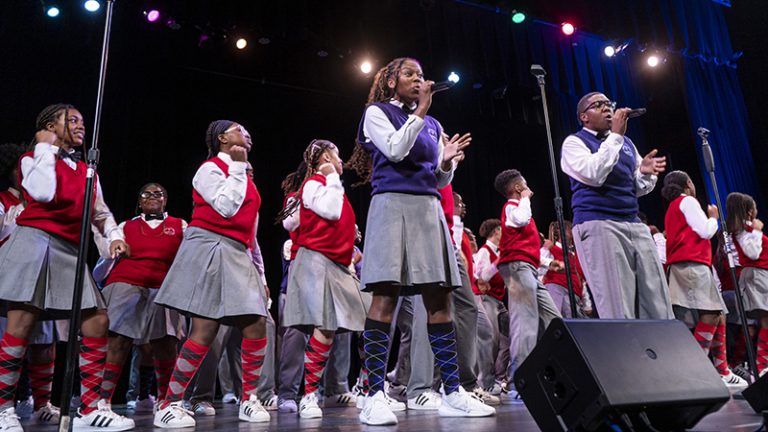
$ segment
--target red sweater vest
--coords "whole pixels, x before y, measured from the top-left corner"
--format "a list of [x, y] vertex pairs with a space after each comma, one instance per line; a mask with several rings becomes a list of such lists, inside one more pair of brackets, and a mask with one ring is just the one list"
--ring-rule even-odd
[[[506, 290], [505, 286], [504, 281], [499, 272], [496, 272], [492, 277], [489, 282], [490, 288], [487, 294], [499, 300], [499, 301], [503, 301]], [[498, 255], [486, 244], [481, 247], [488, 251], [491, 263], [497, 262]]]
[[[75, 244], [79, 244], [80, 239], [81, 221], [85, 196], [85, 191], [87, 168], [85, 162], [77, 162], [75, 170], [71, 169], [64, 161], [57, 159], [55, 163], [56, 189], [53, 200], [46, 203], [36, 201], [21, 188], [28, 203], [25, 209], [16, 220], [17, 225], [36, 228]], [[21, 156], [20, 161], [26, 157], [34, 157], [34, 152], [28, 152]], [[96, 182], [94, 182], [94, 192], [93, 197], [94, 203], [96, 196]], [[21, 173], [21, 167], [19, 161], [19, 173]]]
[[680, 208], [681, 203], [685, 196], [680, 196], [672, 201], [669, 206], [665, 216], [667, 265], [683, 262], [695, 262], [704, 264], [708, 266], [712, 265], [712, 252], [710, 240], [701, 238], [688, 224], [683, 213]]
[[[581, 270], [577, 255], [571, 251], [569, 255], [571, 271], [571, 278], [575, 294], [580, 297], [583, 295], [583, 289], [580, 278]], [[554, 272], [549, 269], [542, 279], [544, 284], [552, 283], [563, 287], [567, 287], [567, 279], [565, 271], [561, 272]], [[564, 262], [564, 256], [562, 248], [555, 243], [550, 249], [550, 253], [553, 255], [554, 259], [559, 261]]]
[[482, 294], [479, 290], [476, 283], [476, 279], [474, 275], [474, 267], [473, 256], [471, 248], [471, 243], [468, 235], [466, 232], [462, 232], [462, 238], [461, 249], [466, 259], [467, 269], [468, 276], [472, 290], [477, 296]]
[[[739, 263], [741, 267], [752, 267], [764, 269], [768, 269], [768, 237], [764, 234], [762, 234], [762, 249], [759, 256], [755, 261], [745, 255], [738, 241], [734, 241], [739, 259]], [[753, 231], [752, 227], [746, 227], [746, 231], [751, 232]]]
[[[194, 209], [189, 226], [198, 227], [237, 240], [250, 248], [253, 240], [255, 224], [261, 202], [261, 198], [255, 185], [251, 181], [247, 181], [247, 188], [244, 200], [236, 214], [229, 218], [225, 218], [220, 214], [193, 188]], [[217, 165], [228, 178], [228, 165], [218, 157], [214, 157], [203, 163], [211, 162]]]
[[445, 216], [448, 228], [452, 243], [455, 245], [455, 241], [453, 237], [453, 230], [454, 202], [452, 186], [453, 185], [449, 184], [448, 185], [438, 190], [441, 196], [441, 201], [440, 201], [443, 212]]
[[[297, 242], [299, 246], [321, 253], [331, 260], [345, 266], [349, 266], [351, 262], [356, 234], [355, 229], [355, 212], [344, 194], [340, 219], [336, 221], [331, 221], [323, 218], [304, 206], [300, 204], [300, 223]], [[326, 178], [321, 174], [316, 174], [306, 180], [299, 193], [301, 197], [307, 181], [314, 181], [326, 186]]]
[[124, 226], [125, 241], [130, 245], [132, 255], [128, 258], [123, 258], [118, 261], [106, 281], [107, 285], [117, 282], [122, 282], [149, 288], [159, 288], [163, 281], [175, 257], [183, 238], [182, 219], [168, 216], [158, 227], [153, 229], [140, 217], [127, 221]]
[[[0, 203], [3, 207], [5, 212], [7, 213], [11, 207], [15, 206], [21, 203], [20, 199], [18, 198], [12, 193], [8, 190], [0, 192]], [[9, 239], [7, 238], [3, 239], [0, 239], [0, 247]]]
[[502, 210], [501, 218], [502, 226], [502, 233], [499, 246], [500, 252], [499, 264], [516, 261], [522, 261], [527, 262], [538, 268], [540, 264], [540, 244], [539, 234], [534, 220], [532, 217], [526, 226], [519, 228], [510, 227], [506, 225], [506, 210], [507, 206], [518, 207], [518, 202], [507, 201]]

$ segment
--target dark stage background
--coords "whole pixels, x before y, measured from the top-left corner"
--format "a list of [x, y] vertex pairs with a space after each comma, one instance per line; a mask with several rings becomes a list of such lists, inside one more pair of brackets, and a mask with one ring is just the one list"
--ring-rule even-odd
[[[119, 222], [133, 216], [138, 188], [148, 181], [160, 182], [170, 191], [169, 213], [188, 219], [191, 212], [191, 177], [206, 155], [204, 132], [209, 121], [226, 117], [247, 126], [255, 142], [250, 157], [263, 200], [259, 240], [265, 255], [269, 284], [276, 293], [280, 278], [279, 249], [287, 234], [271, 223], [282, 202], [279, 181], [295, 168], [307, 143], [314, 138], [328, 138], [339, 145], [343, 158], [349, 157], [372, 77], [361, 74], [357, 66], [365, 56], [373, 60], [375, 69], [398, 55], [420, 59], [428, 78], [440, 81], [453, 69], [463, 78], [455, 89], [435, 96], [431, 112], [449, 132], [471, 131], [475, 139], [454, 180], [454, 189], [463, 195], [469, 210], [466, 225], [475, 231], [485, 218], [498, 217], [503, 199], [492, 190], [493, 177], [504, 168], [520, 168], [534, 191], [534, 216], [542, 232], [554, 217], [545, 132], [535, 79], [527, 73], [531, 62], [540, 62], [549, 70], [548, 92], [557, 157], [562, 139], [575, 129], [575, 101], [588, 90], [602, 87], [621, 104], [648, 107], [648, 114], [631, 122], [630, 133], [643, 154], [654, 147], [669, 157], [669, 168], [689, 171], [705, 202], [704, 182], [697, 154], [696, 124], [690, 122], [686, 83], [686, 59], [678, 50], [687, 47], [707, 54], [707, 46], [690, 46], [686, 28], [677, 27], [671, 13], [687, 11], [690, 28], [706, 32], [707, 26], [694, 26], [698, 10], [726, 18], [734, 36], [734, 50], [745, 50], [738, 72], [755, 129], [742, 130], [759, 162], [766, 156], [763, 100], [768, 93], [765, 82], [765, 9], [758, 0], [739, 2], [729, 9], [707, 0], [669, 1], [507, 1], [482, 3], [507, 10], [524, 7], [530, 16], [522, 26], [514, 26], [506, 15], [460, 2], [428, 0], [330, 1], [117, 1], [100, 140], [102, 155], [99, 171], [107, 202]], [[74, 0], [62, 7], [62, 16], [55, 20], [45, 18], [39, 1], [13, 0], [0, 4], [0, 129], [2, 142], [28, 141], [32, 136], [35, 116], [47, 104], [63, 101], [78, 106], [92, 130], [104, 11], [90, 16]], [[348, 187], [357, 179], [347, 172], [343, 179], [363, 230], [370, 189]], [[181, 28], [174, 31], [161, 24], [148, 24], [141, 15], [145, 2], [171, 14]], [[627, 55], [612, 59], [592, 55], [606, 41], [634, 39]], [[639, 201], [653, 223], [662, 226], [664, 207], [658, 189]], [[643, 56], [638, 47], [669, 49], [666, 64], [652, 72], [643, 66]], [[569, 18], [580, 30], [570, 39], [536, 19], [557, 23]], [[744, 172], [754, 177], [754, 165], [748, 151], [738, 150]], [[250, 44], [244, 52], [234, 49], [232, 41], [241, 34], [247, 34]], [[756, 190], [765, 190], [766, 174], [758, 167]], [[211, 39], [199, 45], [201, 30], [207, 29]], [[560, 187], [568, 197], [568, 183], [560, 173]], [[258, 44], [257, 38], [269, 37], [268, 45]], [[319, 49], [330, 53], [326, 58], [317, 56]]]

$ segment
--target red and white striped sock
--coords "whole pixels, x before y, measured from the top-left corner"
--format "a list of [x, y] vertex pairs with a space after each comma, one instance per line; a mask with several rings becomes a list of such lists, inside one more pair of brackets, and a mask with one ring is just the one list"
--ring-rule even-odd
[[[165, 400], [169, 402], [181, 401], [190, 381], [194, 376], [208, 351], [209, 347], [197, 343], [189, 338], [183, 345], [176, 361], [169, 383], [167, 394]], [[164, 409], [167, 403], [162, 406]]]
[[169, 384], [176, 360], [175, 359], [165, 360], [160, 360], [156, 358], [154, 360], [155, 373], [157, 385], [157, 393], [158, 391], [157, 400], [165, 400], [167, 393]]
[[324, 344], [318, 340], [313, 335], [307, 344], [305, 350], [304, 368], [305, 388], [305, 394], [309, 394], [317, 391], [331, 351], [332, 344]]
[[247, 400], [250, 395], [257, 395], [256, 390], [258, 380], [261, 374], [267, 343], [267, 338], [253, 339], [243, 338], [241, 346], [241, 359], [243, 371], [242, 381], [243, 393], [242, 399]]
[[52, 361], [48, 363], [30, 364], [29, 363], [27, 369], [34, 402], [34, 409], [35, 411], [47, 405], [51, 397], [52, 385], [54, 370], [54, 362]]
[[717, 326], [709, 324], [699, 321], [694, 331], [694, 336], [696, 340], [702, 348], [707, 356], [708, 356], [717, 327]]
[[111, 362], [106, 362], [103, 375], [103, 379], [101, 387], [101, 397], [110, 403], [122, 371], [122, 366]]
[[22, 364], [28, 341], [11, 335], [10, 333], [6, 332], [0, 341], [0, 411], [14, 407], [16, 389], [22, 366]]
[[104, 370], [106, 362], [107, 348], [108, 339], [105, 337], [100, 338], [88, 337], [83, 337], [80, 349], [80, 356], [79, 360], [81, 381], [81, 403], [80, 412], [85, 415], [97, 409], [97, 405], [98, 401], [101, 397], [101, 386], [104, 376]]

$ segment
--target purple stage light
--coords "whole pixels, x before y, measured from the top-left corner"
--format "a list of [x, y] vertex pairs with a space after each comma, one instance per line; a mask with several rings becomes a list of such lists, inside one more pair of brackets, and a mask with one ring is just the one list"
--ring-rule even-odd
[[150, 22], [154, 22], [158, 21], [160, 17], [160, 12], [157, 10], [153, 9], [146, 12], [145, 11], [146, 19]]

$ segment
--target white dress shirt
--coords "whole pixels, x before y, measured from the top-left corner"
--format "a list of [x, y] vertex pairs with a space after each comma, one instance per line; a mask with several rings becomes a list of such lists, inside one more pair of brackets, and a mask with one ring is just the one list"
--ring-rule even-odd
[[[570, 135], [564, 140], [561, 151], [561, 168], [564, 173], [580, 182], [593, 187], [598, 187], [602, 186], [612, 171], [619, 159], [624, 142], [624, 136], [611, 132], [596, 153], [592, 153], [582, 139], [574, 135]], [[639, 168], [643, 158], [634, 146], [636, 165], [634, 174], [635, 182], [635, 192], [638, 197], [649, 193], [654, 189], [658, 176], [641, 174]], [[584, 130], [596, 136], [596, 131], [584, 127]]]
[[508, 202], [517, 203], [517, 206], [512, 206], [510, 205], [505, 207], [505, 225], [509, 227], [520, 228], [527, 226], [530, 222], [532, 215], [531, 203], [530, 198], [523, 198], [519, 200], [515, 199], [509, 199]]
[[[6, 209], [4, 205], [0, 203], [0, 240], [3, 240], [10, 236], [16, 226], [15, 219], [23, 211], [24, 207], [23, 202]], [[12, 187], [7, 190], [18, 199], [20, 196], [20, 192]]]
[[218, 156], [228, 167], [229, 176], [225, 176], [224, 172], [214, 163], [209, 161], [200, 166], [193, 179], [193, 187], [209, 205], [224, 218], [230, 218], [236, 214], [244, 201], [249, 179], [246, 174], [247, 162], [233, 161], [230, 155], [219, 151]]
[[326, 185], [314, 180], [310, 180], [305, 183], [302, 194], [302, 205], [306, 208], [311, 210], [319, 216], [327, 220], [336, 221], [340, 219], [344, 200], [344, 190], [338, 173], [334, 172], [326, 176]]
[[[55, 168], [59, 147], [46, 143], [36, 143], [33, 157], [26, 156], [21, 159], [22, 185], [27, 193], [36, 201], [46, 203], [54, 200], [57, 184]], [[100, 182], [97, 176], [96, 181], [96, 195], [93, 210], [92, 224], [102, 233], [110, 243], [124, 238], [118, 229], [117, 225], [111, 212], [104, 201]], [[63, 159], [67, 166], [74, 170], [76, 169], [76, 163], [68, 158]]]
[[[745, 255], [752, 260], [757, 260], [762, 252], [762, 231], [757, 230], [753, 230], [750, 232], [743, 230], [735, 236], [737, 241]], [[746, 224], [752, 227], [752, 222], [747, 220]]]
[[[299, 227], [300, 223], [300, 212], [297, 206], [293, 212], [288, 215], [282, 222], [283, 227], [286, 231], [291, 232], [295, 231]], [[289, 197], [286, 201], [286, 207], [290, 207], [296, 200], [296, 197]]]
[[[498, 271], [495, 264], [491, 261], [490, 254], [487, 249], [480, 247], [474, 256], [474, 272], [477, 279], [484, 282], [489, 282], [490, 280]], [[487, 239], [485, 245], [487, 245], [498, 257], [499, 253], [498, 245]]]
[[699, 203], [695, 198], [683, 194], [684, 196], [680, 203], [680, 209], [684, 216], [687, 224], [691, 227], [691, 229], [703, 239], [708, 240], [714, 236], [718, 229], [718, 221], [714, 218], [709, 218], [706, 216]]

